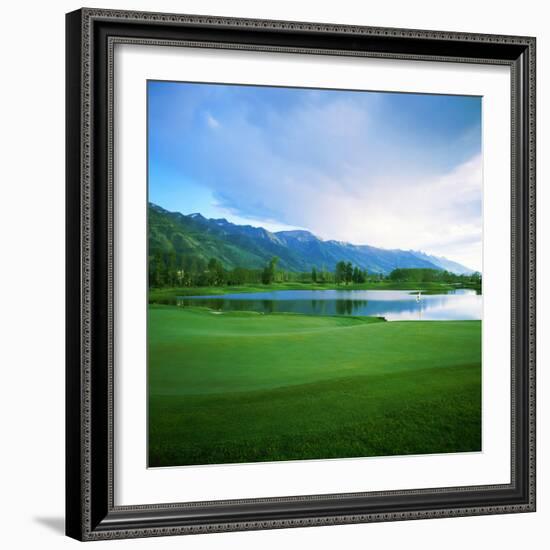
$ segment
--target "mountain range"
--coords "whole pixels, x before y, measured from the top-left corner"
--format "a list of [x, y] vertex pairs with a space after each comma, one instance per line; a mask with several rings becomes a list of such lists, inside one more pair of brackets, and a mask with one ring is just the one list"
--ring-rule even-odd
[[194, 256], [207, 262], [211, 258], [218, 258], [227, 270], [235, 267], [262, 268], [274, 255], [279, 258], [278, 266], [285, 270], [302, 272], [325, 268], [332, 271], [338, 261], [350, 262], [371, 273], [387, 274], [397, 268], [429, 268], [448, 271], [458, 274], [472, 274], [473, 270], [447, 259], [412, 250], [385, 249], [332, 240], [322, 240], [308, 231], [298, 230], [271, 232], [261, 227], [234, 224], [224, 219], [207, 219], [199, 213], [186, 215], [176, 212], [170, 212], [155, 204], [149, 203], [148, 216], [149, 254], [174, 252], [179, 256]]

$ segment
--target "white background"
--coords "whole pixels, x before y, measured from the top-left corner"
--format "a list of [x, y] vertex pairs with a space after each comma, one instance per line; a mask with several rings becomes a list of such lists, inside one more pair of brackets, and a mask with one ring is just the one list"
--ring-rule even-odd
[[[64, 142], [64, 12], [81, 7], [78, 2], [61, 1], [47, 6], [37, 1], [3, 7], [2, 58], [2, 79], [0, 107], [2, 139], [2, 260], [1, 279], [2, 357], [0, 363], [3, 374], [0, 404], [2, 447], [0, 455], [0, 512], [2, 520], [2, 545], [8, 548], [56, 548], [76, 546], [76, 542], [63, 538], [64, 484]], [[286, 1], [270, 2], [238, 1], [105, 1], [105, 3], [87, 2], [89, 6], [227, 15], [461, 31], [535, 35], [538, 39], [538, 98], [548, 97], [549, 19], [542, 1], [486, 2], [463, 0], [457, 4], [418, 0], [367, 4], [351, 0], [327, 3]], [[231, 547], [240, 548], [354, 547], [415, 548], [517, 548], [523, 545], [541, 549], [550, 518], [549, 476], [539, 467], [539, 511], [535, 514], [450, 519], [198, 536], [194, 537], [96, 543], [119, 547], [179, 547], [207, 549]], [[550, 411], [544, 399], [550, 389], [543, 365], [548, 364], [548, 347], [543, 340], [549, 324], [543, 318], [550, 294], [542, 284], [550, 275], [548, 253], [542, 254], [550, 223], [543, 215], [550, 202], [548, 186], [542, 184], [550, 178], [549, 164], [542, 156], [548, 149], [548, 104], [539, 99], [538, 110], [539, 194], [539, 295], [539, 466], [547, 461], [550, 438], [546, 426]]]
[[[309, 55], [277, 54], [237, 51], [119, 45], [115, 49], [115, 183], [115, 308], [115, 477], [115, 505], [127, 505], [154, 502], [200, 501], [313, 494], [510, 483], [510, 424], [506, 421], [510, 408], [509, 366], [510, 362], [510, 199], [504, 191], [510, 180], [510, 68], [502, 66], [466, 65], [358, 58], [318, 57]], [[307, 86], [314, 87], [464, 94], [483, 96], [483, 279], [483, 421], [482, 452], [336, 460], [296, 461], [214, 466], [146, 469], [146, 379], [146, 303], [135, 296], [144, 296], [147, 286], [145, 265], [146, 261], [146, 82], [147, 78], [162, 80], [170, 79]]]

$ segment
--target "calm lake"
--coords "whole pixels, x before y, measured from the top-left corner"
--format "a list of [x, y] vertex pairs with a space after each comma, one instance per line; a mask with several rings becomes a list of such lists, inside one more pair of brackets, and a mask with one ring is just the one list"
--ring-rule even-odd
[[482, 312], [482, 297], [473, 290], [461, 289], [442, 294], [426, 294], [416, 291], [390, 290], [286, 290], [265, 292], [228, 294], [216, 296], [177, 297], [177, 304], [181, 306], [200, 306], [219, 311], [254, 311], [262, 313], [281, 312], [320, 315], [344, 315], [384, 317], [387, 321], [402, 320], [480, 320]]

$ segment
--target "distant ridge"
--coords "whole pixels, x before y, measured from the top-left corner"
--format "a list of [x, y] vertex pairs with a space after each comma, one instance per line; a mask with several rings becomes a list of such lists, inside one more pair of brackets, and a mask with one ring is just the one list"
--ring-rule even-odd
[[474, 273], [474, 271], [467, 267], [463, 265], [445, 258], [426, 254], [420, 251], [412, 251], [417, 257], [422, 258], [435, 264], [441, 269], [457, 274], [463, 274], [468, 275]]
[[458, 274], [472, 274], [473, 270], [446, 258], [429, 255], [419, 251], [395, 249], [391, 250], [331, 240], [324, 241], [307, 230], [296, 230], [272, 232], [260, 227], [233, 224], [225, 219], [209, 219], [198, 213], [187, 215], [176, 212], [170, 212], [155, 204], [149, 202], [149, 254], [174, 252], [179, 255], [191, 255], [206, 261], [217, 257], [228, 270], [235, 267], [261, 268], [274, 256], [279, 257], [279, 266], [290, 271], [308, 271], [313, 268], [333, 270], [338, 261], [349, 262], [371, 273], [387, 274], [397, 268], [428, 268], [449, 271]]

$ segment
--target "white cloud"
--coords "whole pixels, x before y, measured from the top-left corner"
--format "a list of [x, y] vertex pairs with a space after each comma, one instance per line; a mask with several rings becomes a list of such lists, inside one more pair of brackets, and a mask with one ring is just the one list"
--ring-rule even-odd
[[209, 113], [206, 113], [206, 122], [209, 127], [214, 129], [220, 127], [220, 122], [214, 117]]
[[[363, 95], [360, 105], [352, 99], [323, 103], [310, 103], [282, 116], [276, 112], [268, 112], [261, 126], [238, 110], [222, 125], [209, 113], [205, 114], [208, 126], [216, 129], [216, 137], [206, 136], [202, 149], [208, 156], [201, 164], [206, 170], [197, 177], [211, 189], [221, 208], [242, 220], [271, 220], [283, 225], [307, 228], [320, 237], [388, 248], [414, 249], [445, 256], [475, 269], [481, 269], [481, 201], [482, 167], [481, 155], [477, 155], [457, 166], [442, 170], [440, 161], [446, 150], [429, 151], [419, 144], [415, 147], [401, 147], [381, 125], [372, 125]], [[226, 176], [219, 179], [220, 171]], [[215, 163], [217, 170], [210, 170]]]

